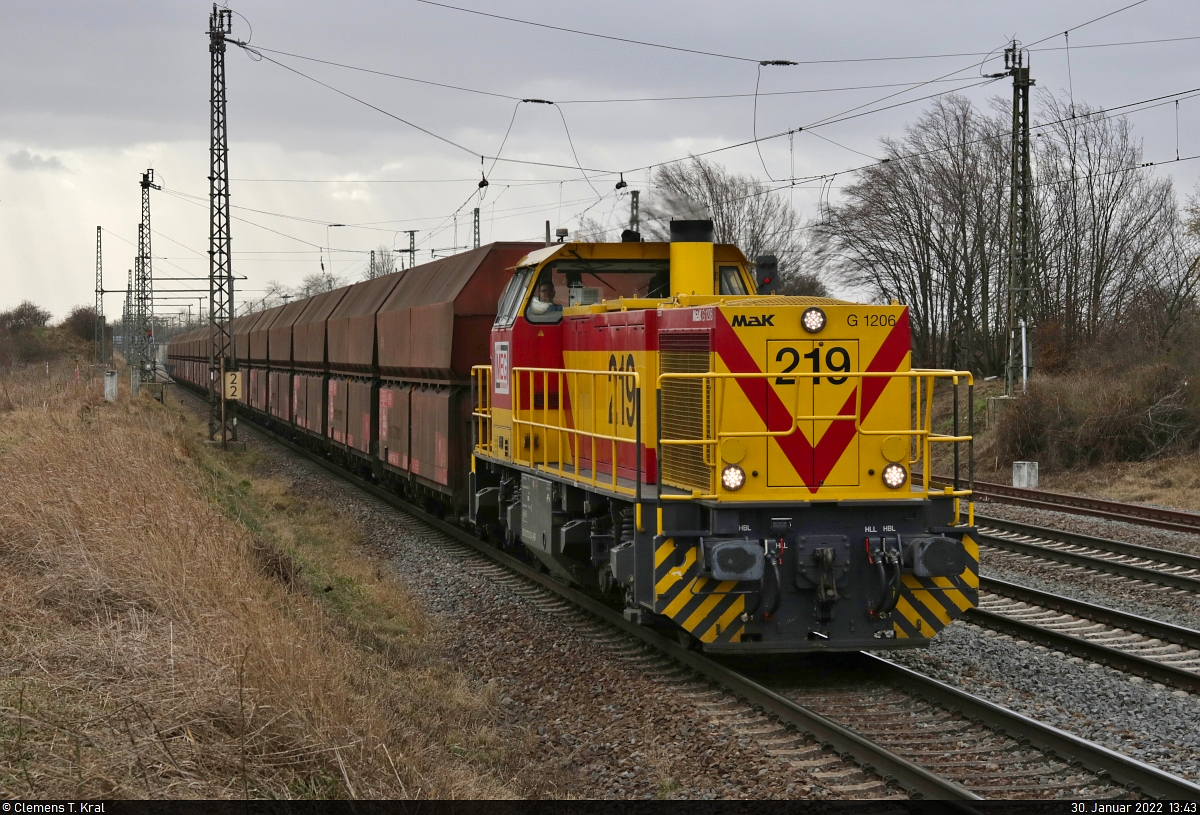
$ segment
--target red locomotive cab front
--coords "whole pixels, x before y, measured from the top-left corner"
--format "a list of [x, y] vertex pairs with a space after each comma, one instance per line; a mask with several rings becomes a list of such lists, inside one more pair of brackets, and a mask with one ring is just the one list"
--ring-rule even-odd
[[[556, 244], [533, 252], [523, 259], [500, 300], [491, 336], [491, 450], [500, 457], [543, 463], [558, 461], [573, 465], [571, 451], [556, 449], [560, 443], [570, 446], [571, 437], [527, 427], [515, 439], [512, 431], [514, 411], [522, 420], [517, 424], [547, 424], [554, 428], [574, 426], [570, 393], [578, 373], [564, 374], [565, 369], [627, 370], [635, 356], [644, 365], [644, 331], [625, 330], [625, 322], [636, 322], [643, 329], [645, 311], [667, 295], [669, 276], [666, 255], [654, 245], [639, 243], [636, 258], [625, 245]], [[633, 309], [624, 315], [590, 319], [588, 307], [609, 313], [605, 305], [624, 304], [618, 311]], [[648, 247], [665, 257], [644, 259]], [[612, 353], [633, 342], [618, 361]], [[630, 478], [635, 452], [628, 450]], [[596, 457], [607, 461], [609, 454], [601, 450]], [[632, 394], [623, 401], [632, 411]], [[616, 362], [605, 366], [610, 355]], [[565, 308], [571, 315], [564, 320]], [[582, 341], [579, 332], [588, 334]]]
[[524, 413], [559, 409], [559, 392], [557, 376], [526, 371], [514, 376], [515, 368], [558, 370], [563, 369], [562, 320], [564, 303], [556, 289], [551, 268], [537, 272], [537, 264], [560, 247], [554, 246], [531, 253], [523, 266], [517, 269], [501, 296], [491, 336], [491, 405], [497, 412], [492, 428], [492, 448], [501, 456], [512, 457], [514, 443], [525, 447], [527, 456], [541, 446], [541, 433], [525, 433], [529, 438], [513, 440], [509, 418], [514, 407], [513, 398], [519, 395], [519, 409]]

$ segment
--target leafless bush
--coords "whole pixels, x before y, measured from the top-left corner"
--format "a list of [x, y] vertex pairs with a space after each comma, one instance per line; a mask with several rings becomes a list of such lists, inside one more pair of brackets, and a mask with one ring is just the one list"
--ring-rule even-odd
[[29, 301], [24, 301], [16, 307], [8, 311], [0, 312], [0, 331], [11, 333], [17, 333], [34, 329], [46, 327], [51, 317], [50, 313]]
[[1079, 468], [1115, 462], [1142, 461], [1166, 454], [1193, 450], [1200, 439], [1200, 409], [1195, 386], [1175, 364], [1159, 363], [1130, 368], [1115, 366], [1103, 372], [1089, 371], [1033, 380], [1027, 394], [1011, 403], [1003, 414], [994, 435], [995, 454], [1001, 465], [1016, 460], [1036, 460], [1049, 470]]
[[[52, 327], [48, 326], [51, 314], [27, 300], [13, 309], [0, 313], [0, 367], [10, 368], [24, 364], [47, 362], [72, 350], [72, 345], [78, 345], [79, 340], [68, 326]], [[91, 339], [95, 327], [89, 322], [87, 339]]]

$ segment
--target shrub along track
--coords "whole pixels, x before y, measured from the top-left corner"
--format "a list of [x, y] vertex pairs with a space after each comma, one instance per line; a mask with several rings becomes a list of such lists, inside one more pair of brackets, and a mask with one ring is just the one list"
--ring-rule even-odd
[[[883, 797], [894, 783], [914, 796], [973, 799], [990, 795], [1000, 797], [1112, 797], [1132, 791], [1155, 797], [1183, 798], [1200, 796], [1200, 786], [1032, 720], [881, 659], [863, 654], [852, 656], [847, 663], [853, 676], [863, 676], [865, 659], [868, 678], [814, 690], [803, 669], [794, 666], [783, 675], [793, 678], [772, 688], [676, 643], [674, 638], [624, 620], [621, 613], [590, 596], [570, 588], [362, 478], [353, 475], [271, 431], [254, 428], [389, 506], [402, 510], [439, 532], [433, 537], [440, 546], [469, 547], [472, 565], [560, 618], [568, 618], [611, 656], [671, 682], [673, 698], [690, 702], [717, 721], [761, 745], [767, 754], [813, 774], [825, 789], [841, 797]], [[831, 664], [844, 660], [820, 659], [818, 672], [828, 677]], [[492, 559], [493, 565], [478, 562], [479, 555]], [[778, 664], [770, 672], [778, 684]]]

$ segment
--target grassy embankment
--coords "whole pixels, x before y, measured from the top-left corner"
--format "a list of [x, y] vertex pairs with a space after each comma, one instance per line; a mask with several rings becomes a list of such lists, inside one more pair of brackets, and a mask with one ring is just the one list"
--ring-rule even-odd
[[0, 376], [0, 782], [0, 797], [508, 797], [506, 755], [490, 724], [489, 701], [433, 655], [428, 624], [384, 568], [356, 549], [356, 534], [327, 507], [298, 501], [279, 480], [249, 478], [253, 453], [224, 457], [202, 444], [202, 427], [180, 409], [122, 395], [118, 404], [105, 404], [98, 379], [75, 384], [73, 366], [52, 366], [51, 380], [41, 365]]

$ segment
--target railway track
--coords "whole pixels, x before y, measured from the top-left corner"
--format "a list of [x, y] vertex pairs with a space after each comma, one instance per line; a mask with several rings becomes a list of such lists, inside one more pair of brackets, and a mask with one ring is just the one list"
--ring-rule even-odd
[[[710, 716], [733, 716], [735, 729], [755, 739], [780, 760], [797, 761], [848, 796], [882, 797], [895, 785], [913, 797], [972, 800], [988, 797], [1113, 797], [1134, 794], [1158, 798], [1191, 799], [1200, 797], [1200, 785], [1031, 719], [880, 658], [865, 654], [855, 655], [860, 684], [813, 690], [809, 684], [766, 684], [685, 647], [656, 630], [626, 621], [621, 613], [589, 595], [569, 587], [356, 475], [256, 424], [253, 430], [319, 465], [378, 500], [408, 513], [454, 541], [493, 561], [486, 566], [498, 580], [520, 579], [538, 587], [539, 602], [560, 611], [574, 608], [626, 636], [606, 639], [619, 658], [638, 660], [661, 675], [674, 675], [679, 664], [688, 669], [679, 677], [680, 695], [702, 708], [713, 691], [696, 680], [711, 682], [750, 705], [723, 711], [723, 701], [709, 709]], [[846, 758], [858, 767], [857, 771], [845, 767]], [[605, 641], [602, 630], [594, 628], [595, 636]], [[643, 645], [629, 646], [630, 636]]]
[[1067, 735], [885, 660], [861, 653], [862, 665], [852, 672], [831, 675], [827, 670], [820, 679], [772, 678], [770, 684], [777, 692], [844, 725], [918, 764], [951, 779], [980, 799], [1055, 798], [1105, 798], [1124, 793], [1095, 769], [1105, 759]]
[[1012, 552], [1023, 556], [1055, 561], [1069, 566], [1114, 574], [1133, 581], [1168, 586], [1181, 591], [1200, 594], [1200, 557], [1156, 548], [1051, 529], [1043, 527], [976, 515], [979, 543], [985, 546]]
[[[1200, 534], [1200, 514], [1145, 505], [1120, 502], [1016, 487], [986, 482], [974, 481], [975, 501], [985, 504], [989, 502], [1008, 503], [1031, 508], [1085, 515], [1123, 522], [1188, 533]], [[949, 479], [938, 478], [934, 481], [943, 486], [952, 483]]]
[[968, 620], [988, 628], [1157, 682], [1193, 692], [1200, 692], [1200, 632], [994, 579], [980, 578], [980, 606], [967, 613]]

